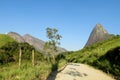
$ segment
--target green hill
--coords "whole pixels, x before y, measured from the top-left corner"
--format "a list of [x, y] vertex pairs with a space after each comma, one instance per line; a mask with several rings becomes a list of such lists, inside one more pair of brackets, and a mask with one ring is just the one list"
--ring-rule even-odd
[[[5, 80], [11, 79], [13, 80], [22, 79], [29, 80], [34, 79], [38, 79], [45, 80], [48, 76], [52, 70], [55, 66], [54, 66], [49, 62], [47, 60], [44, 55], [40, 54], [39, 52], [35, 50], [35, 62], [36, 64], [33, 68], [31, 61], [31, 52], [34, 48], [27, 43], [18, 43], [16, 42], [12, 39], [6, 35], [2, 34], [0, 34], [0, 71], [2, 71], [2, 73], [0, 73], [0, 79]], [[110, 39], [99, 43], [94, 44], [91, 46], [86, 47], [81, 50], [73, 52], [69, 52], [62, 54], [57, 55], [56, 58], [57, 61], [59, 66], [60, 67], [66, 64], [66, 59], [68, 63], [69, 62], [83, 63], [88, 64], [100, 69], [109, 74], [111, 74], [118, 80], [120, 80], [120, 43], [120, 36], [115, 36]], [[18, 56], [20, 45], [22, 49], [22, 62], [21, 69], [18, 68]]]
[[[30, 60], [31, 58], [31, 56], [32, 50], [35, 48], [27, 43], [19, 43], [17, 42], [7, 35], [3, 34], [0, 34], [0, 64], [5, 64], [11, 62], [18, 62], [19, 52], [20, 46], [22, 50], [22, 60]], [[39, 60], [43, 59], [43, 54], [39, 53], [36, 49], [35, 51], [35, 56], [37, 60]]]
[[6, 44], [7, 43], [11, 42], [15, 42], [15, 40], [7, 35], [5, 34], [0, 34], [0, 47]]
[[[46, 80], [46, 79], [49, 75], [54, 67], [53, 66], [50, 61], [47, 61], [47, 58], [42, 54], [36, 50], [34, 49], [35, 48], [27, 43], [19, 43], [15, 41], [11, 38], [8, 36], [4, 34], [0, 34], [0, 72], [1, 70], [0, 76], [0, 80]], [[20, 46], [22, 51], [21, 63], [21, 67], [20, 69], [18, 64], [19, 62], [18, 58], [19, 60], [19, 56]], [[34, 56], [34, 61], [35, 65], [33, 67], [32, 62], [32, 52], [33, 48], [35, 51]], [[59, 61], [63, 64], [59, 63], [58, 67], [60, 67], [64, 65], [65, 64], [65, 60], [63, 63], [63, 60], [61, 60]]]
[[120, 77], [120, 36], [115, 36], [113, 37], [112, 38], [102, 42], [94, 44], [91, 46], [86, 47], [79, 51], [71, 52], [66, 53], [65, 56], [69, 63], [70, 62], [83, 63], [91, 65], [102, 70], [107, 73], [109, 73], [113, 75], [118, 79], [120, 79], [119, 75]]

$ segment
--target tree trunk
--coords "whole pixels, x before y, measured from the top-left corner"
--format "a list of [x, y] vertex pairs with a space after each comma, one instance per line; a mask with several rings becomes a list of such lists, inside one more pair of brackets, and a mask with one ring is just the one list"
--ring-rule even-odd
[[54, 65], [56, 62], [55, 57], [56, 56], [52, 55], [53, 59], [53, 60]]

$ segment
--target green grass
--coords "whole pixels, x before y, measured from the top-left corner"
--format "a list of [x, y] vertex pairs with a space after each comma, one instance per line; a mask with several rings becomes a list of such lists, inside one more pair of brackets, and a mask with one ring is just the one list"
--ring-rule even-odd
[[[32, 66], [31, 59], [28, 55], [30, 52], [31, 51], [27, 49], [31, 46], [27, 45], [29, 44], [23, 44], [23, 52], [25, 56], [24, 57], [22, 62], [21, 69], [19, 69], [18, 62], [18, 60], [17, 60], [14, 62], [8, 63], [1, 65], [0, 66], [0, 80], [47, 80], [45, 79], [49, 76], [53, 69], [57, 67], [57, 69], [61, 68], [62, 67], [66, 64], [66, 60], [68, 62], [83, 63], [88, 64], [100, 69], [109, 74], [112, 74], [116, 79], [120, 80], [120, 50], [119, 52], [120, 44], [120, 36], [116, 36], [108, 40], [98, 43], [94, 44], [91, 46], [86, 47], [81, 50], [73, 52], [69, 52], [62, 54], [57, 55], [56, 58], [57, 63], [55, 64], [50, 63], [52, 62], [48, 62], [45, 58], [44, 60], [44, 56], [36, 52], [38, 54], [35, 57], [36, 65], [34, 66]], [[15, 46], [13, 45], [8, 45], [7, 47], [3, 48], [1, 47], [5, 46], [6, 43], [13, 42], [14, 44], [14, 40], [7, 36], [8, 35], [0, 34], [0, 47], [2, 48], [1, 53], [1, 54], [4, 53], [3, 49], [8, 50], [7, 54], [15, 52], [14, 49]], [[17, 52], [18, 52], [19, 49], [17, 49], [16, 53]], [[4, 57], [1, 57], [1, 61], [2, 59]], [[9, 50], [9, 48], [11, 48], [10, 51]], [[11, 50], [12, 48], [13, 50], [12, 52]], [[24, 46], [26, 45], [26, 47]], [[17, 46], [17, 43], [16, 44]]]
[[[3, 65], [0, 66], [0, 73], [1, 71], [0, 76], [0, 80], [46, 80], [49, 76], [52, 71], [52, 67], [54, 68], [51, 63], [45, 60], [43, 61], [37, 61], [37, 63], [34, 67], [32, 64], [29, 59], [29, 62], [28, 60], [26, 61], [27, 60], [23, 61], [22, 62], [21, 68], [19, 68], [18, 63], [14, 62], [13, 62]], [[58, 67], [58, 69], [62, 67], [66, 64], [66, 61], [64, 59], [60, 59], [62, 60], [59, 60]]]
[[[55, 64], [51, 63], [53, 62], [48, 62], [44, 55], [35, 50], [35, 66], [32, 65], [31, 58], [31, 52], [34, 48], [28, 44], [26, 43], [18, 43], [11, 38], [7, 35], [3, 34], [0, 34], [0, 80], [46, 80], [47, 76], [48, 78], [50, 74], [51, 74], [53, 69], [55, 70], [60, 68], [66, 64], [66, 60], [58, 58], [60, 59], [57, 59], [56, 57], [57, 63]], [[21, 46], [22, 52], [22, 63], [21, 68], [19, 68], [18, 63], [19, 49], [20, 47], [18, 46]]]
[[[93, 59], [94, 60], [97, 59], [102, 56], [106, 54], [108, 50], [109, 52], [109, 50], [114, 48], [120, 46], [120, 37], [116, 37], [111, 39], [95, 44], [91, 46], [89, 46], [85, 48], [84, 48], [81, 50], [73, 52], [69, 52], [65, 54], [66, 57], [68, 61], [76, 62], [80, 62], [87, 63], [85, 62], [89, 63], [87, 62], [91, 63]], [[90, 62], [89, 60], [90, 57]]]
[[38, 64], [34, 66], [32, 66], [32, 63], [28, 61], [26, 63], [26, 61], [21, 65], [21, 69], [19, 69], [18, 63], [10, 63], [7, 65], [1, 66], [0, 69], [1, 73], [0, 74], [0, 80], [37, 80], [35, 79], [41, 80], [45, 80], [47, 76], [48, 76], [51, 71], [51, 64], [50, 64], [46, 62], [41, 62]]
[[9, 42], [15, 42], [15, 40], [7, 35], [5, 34], [0, 34], [0, 47], [4, 45]]
[[[117, 73], [120, 73], [120, 60], [117, 58], [120, 57], [120, 53], [119, 49], [120, 45], [120, 36], [116, 36], [114, 37], [102, 42], [94, 44], [91, 46], [86, 47], [81, 50], [73, 52], [69, 52], [65, 54], [65, 56], [68, 62], [84, 63], [87, 64], [94, 66], [96, 68], [98, 68], [102, 70], [107, 73], [111, 74], [117, 78], [118, 79], [120, 79], [120, 74]], [[112, 61], [110, 61], [112, 60], [107, 57], [109, 56], [114, 60]]]

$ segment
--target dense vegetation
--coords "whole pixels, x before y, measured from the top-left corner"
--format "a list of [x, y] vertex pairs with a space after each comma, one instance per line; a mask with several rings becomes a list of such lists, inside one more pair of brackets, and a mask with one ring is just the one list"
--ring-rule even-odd
[[[49, 77], [50, 74], [53, 70], [57, 68], [57, 69], [65, 64], [65, 60], [61, 59], [56, 57], [56, 61], [59, 63], [56, 64], [51, 64], [51, 60], [52, 60], [50, 57], [50, 61], [48, 61], [46, 56], [40, 53], [34, 49], [35, 48], [27, 43], [18, 43], [8, 36], [4, 34], [0, 34], [0, 63], [0, 80], [44, 80], [48, 77]], [[22, 60], [21, 64], [21, 68], [20, 69], [18, 63], [20, 62], [18, 61], [19, 57], [20, 47], [22, 50], [22, 55], [21, 60]], [[35, 55], [34, 56], [35, 60], [33, 61], [35, 61], [35, 65], [33, 67], [32, 62], [32, 52], [33, 48], [35, 51]]]
[[11, 42], [15, 42], [15, 40], [7, 35], [3, 34], [0, 34], [0, 47], [1, 47], [7, 43]]
[[[19, 56], [19, 50], [21, 46], [22, 52], [22, 60], [31, 60], [32, 56], [31, 57], [32, 51], [34, 48], [27, 43], [23, 43], [11, 42], [12, 43], [8, 43], [1, 47], [0, 50], [0, 64], [4, 64], [10, 62], [18, 62]], [[43, 55], [37, 51], [35, 49], [35, 59], [38, 60], [42, 60], [43, 59]]]
[[[31, 58], [32, 50], [35, 48], [27, 43], [18, 43], [12, 39], [12, 38], [7, 35], [3, 34], [0, 34], [0, 64], [3, 64], [11, 62], [18, 62], [19, 56], [19, 50], [21, 47], [22, 51], [22, 60], [31, 60]], [[42, 60], [43, 58], [43, 54], [42, 54], [35, 50], [35, 59], [38, 60]]]
[[114, 75], [116, 79], [120, 79], [120, 36], [115, 36], [113, 37], [108, 40], [95, 44], [94, 44], [91, 46], [86, 47], [79, 51], [73, 52], [69, 52], [65, 54], [65, 56], [69, 63], [70, 62], [83, 63], [88, 64], [100, 69], [109, 74], [109, 73], [113, 75], [113, 77]]
[[[18, 79], [25, 80], [34, 80], [38, 79], [39, 80], [44, 80], [49, 76], [51, 72], [66, 64], [66, 61], [69, 62], [83, 63], [88, 64], [100, 69], [109, 74], [111, 74], [116, 77], [115, 78], [119, 80], [120, 79], [119, 75], [120, 77], [120, 36], [115, 36], [108, 40], [94, 44], [91, 46], [86, 47], [81, 50], [73, 52], [69, 52], [62, 54], [57, 55], [55, 59], [57, 64], [52, 64], [51, 62], [52, 58], [50, 58], [48, 62], [47, 58], [44, 55], [35, 50], [35, 66], [32, 65], [31, 56], [32, 51], [34, 48], [27, 43], [18, 43], [6, 35], [1, 34], [0, 37], [1, 42], [0, 43], [0, 72], [1, 70], [0, 76], [0, 80], [8, 80], [12, 79], [13, 80], [20, 80]], [[22, 52], [22, 63], [21, 68], [20, 70], [18, 64], [18, 60], [19, 50], [21, 46]]]

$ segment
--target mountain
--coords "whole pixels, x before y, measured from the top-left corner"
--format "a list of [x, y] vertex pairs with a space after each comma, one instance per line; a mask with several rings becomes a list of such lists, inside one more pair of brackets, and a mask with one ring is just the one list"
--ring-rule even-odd
[[59, 47], [57, 48], [58, 52], [59, 53], [66, 52], [67, 50], [63, 48]]
[[[8, 35], [6, 34], [0, 34], [0, 65], [5, 64], [11, 62], [17, 62], [19, 58], [19, 55], [18, 55], [20, 47], [21, 47], [22, 51], [22, 60], [31, 60], [31, 55], [32, 57], [31, 52], [34, 48], [35, 49], [34, 47], [25, 42], [26, 43], [19, 43]], [[36, 60], [40, 60], [43, 59], [43, 54], [42, 54], [36, 50], [34, 50], [35, 52], [35, 56]], [[0, 79], [1, 80], [1, 77]]]
[[23, 38], [25, 41], [26, 42], [35, 47], [35, 49], [36, 49], [41, 52], [42, 50], [43, 52], [43, 46], [45, 42], [32, 36], [28, 34], [27, 34], [23, 36]]
[[104, 41], [99, 42], [89, 46], [85, 47], [81, 50], [73, 52], [70, 52], [62, 55], [65, 55], [66, 60], [70, 62], [81, 63], [89, 64], [90, 65], [96, 67], [94, 68], [98, 68], [105, 72], [109, 74], [113, 74], [111, 75], [115, 76], [116, 79], [114, 80], [120, 80], [120, 35], [119, 35], [112, 37]]
[[[43, 50], [45, 42], [39, 39], [32, 36], [28, 34], [24, 35], [23, 37], [25, 41], [26, 42], [35, 47], [39, 52], [43, 52], [45, 50]], [[67, 51], [63, 48], [59, 47], [58, 47], [58, 53], [65, 52]]]
[[[22, 43], [26, 42], [33, 46], [34, 46], [34, 48], [40, 52], [41, 52], [45, 51], [43, 49], [45, 41], [44, 43], [44, 41], [34, 37], [28, 34], [26, 34], [23, 36], [22, 36], [15, 32], [9, 32], [7, 35], [14, 39], [16, 41], [20, 43]], [[58, 53], [64, 52], [68, 51], [64, 49], [65, 48], [58, 47]]]
[[92, 31], [86, 44], [85, 47], [93, 44], [97, 42], [98, 42], [108, 39], [110, 37], [109, 33], [105, 30], [101, 24], [96, 24], [96, 25]]
[[15, 40], [20, 43], [24, 43], [25, 42], [22, 36], [17, 33], [13, 32], [8, 32], [10, 33], [6, 34]]

